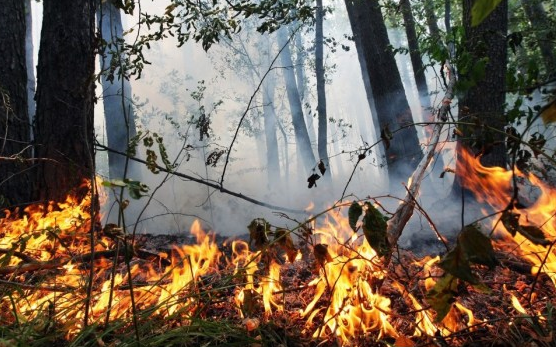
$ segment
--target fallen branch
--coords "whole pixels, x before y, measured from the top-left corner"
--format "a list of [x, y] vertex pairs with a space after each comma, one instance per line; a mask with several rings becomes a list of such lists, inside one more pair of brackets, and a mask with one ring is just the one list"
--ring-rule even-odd
[[[72, 257], [61, 258], [42, 262], [36, 261], [10, 266], [0, 267], [0, 275], [13, 274], [18, 274], [22, 273], [42, 270], [57, 269], [62, 267], [70, 262], [78, 262], [84, 264], [88, 264], [92, 259], [96, 260], [104, 258], [113, 258], [117, 255], [115, 250], [107, 250], [105, 251], [98, 251], [93, 254], [89, 253]], [[170, 260], [162, 258], [156, 253], [140, 249], [138, 250], [133, 250], [133, 255], [146, 260], [156, 258], [162, 265], [167, 266], [171, 265]], [[124, 257], [125, 253], [121, 253], [118, 257]]]
[[0, 286], [12, 286], [17, 287], [23, 289], [35, 290], [39, 290], [53, 292], [66, 292], [75, 291], [77, 288], [70, 286], [59, 287], [57, 286], [41, 286], [33, 285], [22, 283], [10, 281], [0, 279]]
[[33, 263], [38, 261], [32, 257], [27, 255], [23, 253], [18, 251], [14, 251], [10, 249], [6, 249], [0, 248], [0, 254], [8, 254], [12, 252], [12, 256], [14, 256], [20, 259], [26, 263]]
[[[454, 97], [453, 89], [456, 81], [455, 73], [449, 62], [445, 62], [445, 68], [447, 69], [448, 81], [447, 88], [440, 108], [437, 115], [438, 121], [435, 123], [428, 148], [417, 167], [409, 179], [410, 184], [405, 197], [402, 201], [390, 220], [388, 221], [387, 234], [390, 245], [396, 245], [403, 230], [413, 213], [415, 206], [415, 198], [418, 194], [422, 181], [425, 177], [426, 171], [436, 152], [436, 148], [439, 142], [441, 133], [444, 123], [448, 118], [448, 113], [450, 109], [450, 105]], [[391, 254], [384, 259], [384, 265], [387, 266], [390, 260]]]

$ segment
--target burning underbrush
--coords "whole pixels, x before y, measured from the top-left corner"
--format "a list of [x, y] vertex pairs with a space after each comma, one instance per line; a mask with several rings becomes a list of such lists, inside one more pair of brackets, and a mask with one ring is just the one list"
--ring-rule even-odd
[[371, 200], [332, 209], [323, 217], [311, 219], [290, 230], [272, 227], [264, 219], [256, 219], [249, 226], [249, 239], [221, 240], [204, 232], [197, 221], [190, 230], [195, 242], [178, 242], [170, 248], [155, 246], [154, 237], [133, 235], [116, 226], [91, 222], [91, 198], [75, 202], [70, 196], [66, 202], [48, 207], [33, 206], [26, 209], [23, 219], [8, 216], [0, 221], [0, 345], [121, 346], [128, 345], [163, 346], [176, 345], [311, 346], [315, 345], [346, 346], [393, 345], [398, 346], [506, 346], [511, 345], [552, 346], [556, 321], [552, 318], [556, 278], [555, 221], [556, 192], [523, 173], [517, 173], [518, 178], [529, 180], [541, 189], [539, 197], [526, 208], [517, 203], [512, 183], [516, 176], [502, 170], [484, 168], [473, 158], [468, 158], [464, 184], [476, 193], [478, 200], [498, 212], [478, 223], [466, 226], [441, 256], [418, 259], [410, 252], [388, 245], [380, 205]]

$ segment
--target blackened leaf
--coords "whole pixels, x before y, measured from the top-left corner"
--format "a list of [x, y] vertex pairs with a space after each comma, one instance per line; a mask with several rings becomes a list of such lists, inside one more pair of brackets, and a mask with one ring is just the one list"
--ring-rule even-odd
[[504, 226], [509, 233], [513, 236], [515, 236], [519, 227], [519, 222], [518, 222], [520, 214], [509, 212], [511, 211], [504, 211], [504, 212], [501, 217], [501, 221]]
[[366, 209], [365, 215], [363, 218], [363, 223], [362, 227], [366, 240], [379, 256], [383, 256], [390, 254], [391, 248], [387, 236], [387, 225], [385, 217], [370, 203], [365, 203]]
[[324, 163], [321, 159], [320, 162], [318, 164], [318, 168], [321, 174], [324, 175], [326, 171], [326, 168]]
[[455, 248], [443, 256], [438, 265], [445, 271], [454, 276], [469, 283], [474, 284], [478, 284], [479, 280], [472, 272], [469, 260], [468, 260], [464, 251], [458, 242]]
[[293, 263], [296, 257], [298, 252], [295, 246], [289, 230], [280, 228], [275, 231], [275, 239], [280, 247], [286, 252], [287, 259], [291, 263]]
[[437, 315], [435, 319], [436, 322], [441, 322], [450, 310], [457, 294], [457, 279], [450, 274], [446, 274], [439, 279], [431, 290], [426, 293], [426, 302], [436, 311]]
[[459, 235], [457, 242], [462, 248], [467, 258], [471, 262], [487, 266], [491, 269], [496, 266], [498, 262], [495, 257], [494, 250], [490, 239], [481, 232], [477, 224], [466, 225]]
[[266, 245], [267, 245], [269, 241], [267, 236], [267, 232], [268, 232], [270, 228], [270, 224], [266, 220], [262, 218], [255, 218], [248, 226], [250, 236], [250, 240], [249, 244], [254, 246], [258, 250], [262, 249]]
[[328, 251], [328, 245], [324, 244], [316, 244], [313, 249], [313, 251], [316, 261], [320, 266], [324, 266], [327, 263], [332, 262], [332, 258]]
[[520, 214], [514, 213], [509, 211], [505, 211], [501, 218], [502, 223], [509, 233], [514, 236], [519, 233], [535, 244], [539, 245], [548, 246], [551, 242], [547, 240], [543, 232], [540, 228], [536, 226], [530, 225], [523, 226], [519, 224], [519, 220]]
[[389, 149], [390, 145], [390, 140], [394, 139], [393, 138], [393, 135], [389, 128], [387, 124], [381, 131], [381, 139], [383, 140], [386, 149]]
[[538, 245], [548, 246], [552, 243], [550, 241], [546, 239], [544, 234], [542, 230], [538, 227], [533, 225], [527, 225], [525, 226], [520, 226], [519, 232], [530, 241]]
[[349, 224], [353, 231], [356, 232], [356, 225], [359, 218], [362, 214], [363, 210], [362, 206], [358, 203], [354, 201], [351, 205], [348, 211]]
[[316, 174], [312, 174], [307, 180], [309, 184], [308, 183], [308, 188], [312, 188], [313, 186], [317, 187], [316, 182], [320, 177], [321, 176], [315, 173]]

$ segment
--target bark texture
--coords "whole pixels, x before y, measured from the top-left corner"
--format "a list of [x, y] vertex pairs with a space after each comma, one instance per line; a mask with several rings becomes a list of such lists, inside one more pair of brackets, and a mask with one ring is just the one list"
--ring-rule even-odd
[[389, 41], [385, 24], [378, 1], [370, 0], [345, 0], [357, 50], [363, 51], [359, 56], [364, 59], [367, 70], [371, 89], [367, 87], [367, 92], [371, 91], [373, 96], [368, 99], [373, 99], [380, 129], [388, 129], [394, 133], [394, 137], [386, 151], [386, 159], [391, 180], [396, 175], [406, 178], [413, 172], [422, 156], [422, 151], [420, 147], [416, 129], [412, 124], [413, 120], [399, 72], [397, 68], [393, 53], [389, 48]]
[[[28, 148], [30, 139], [30, 126], [27, 107], [27, 81], [25, 41], [26, 34], [24, 1], [19, 0], [3, 1], [0, 7], [0, 22], [3, 26], [0, 30], [0, 157], [12, 157], [16, 156], [23, 159], [28, 159], [31, 154]], [[0, 159], [0, 209], [18, 204], [29, 202], [31, 190], [28, 173], [28, 162], [23, 163], [19, 160], [6, 160]]]
[[496, 8], [482, 23], [475, 27], [471, 27], [471, 10], [474, 2], [480, 0], [464, 0], [463, 5], [463, 19], [466, 38], [466, 44], [468, 51], [472, 53], [473, 61], [487, 58], [484, 78], [476, 82], [474, 86], [469, 89], [459, 103], [460, 115], [460, 121], [468, 121], [475, 117], [488, 126], [501, 131], [502, 132], [488, 131], [482, 131], [478, 132], [474, 129], [468, 129], [465, 135], [472, 137], [474, 142], [479, 145], [475, 149], [479, 154], [483, 154], [481, 161], [485, 166], [495, 166], [506, 167], [507, 160], [503, 129], [507, 123], [504, 112], [505, 94], [505, 81], [507, 58], [507, 50], [506, 39], [508, 23], [508, 8], [507, 1], [503, 0]]
[[94, 52], [93, 48], [95, 23], [94, 16], [96, 7], [93, 0], [75, 2], [71, 0], [43, 0], [43, 19], [37, 76], [38, 82], [36, 99], [37, 103], [36, 126], [36, 154], [38, 158], [44, 158], [49, 160], [41, 160], [36, 180], [37, 184], [36, 195], [42, 200], [62, 201], [69, 192], [74, 193], [79, 199], [87, 192], [82, 186], [83, 179], [91, 179], [94, 173], [94, 141], [93, 113], [94, 81]]

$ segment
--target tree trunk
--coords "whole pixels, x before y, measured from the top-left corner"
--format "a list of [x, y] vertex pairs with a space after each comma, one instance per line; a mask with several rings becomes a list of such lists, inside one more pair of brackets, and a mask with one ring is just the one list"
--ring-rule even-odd
[[[30, 128], [27, 105], [27, 76], [25, 42], [26, 35], [25, 22], [25, 9], [24, 2], [20, 0], [3, 1], [0, 7], [0, 23], [4, 23], [0, 33], [0, 157], [7, 157], [16, 156], [23, 159], [28, 159], [32, 153], [28, 149], [30, 138]], [[13, 160], [5, 160], [0, 158], [0, 209], [29, 202], [31, 192], [27, 165]]]
[[278, 33], [278, 42], [280, 47], [284, 47], [281, 53], [281, 62], [284, 68], [282, 71], [284, 77], [288, 99], [296, 141], [297, 152], [305, 169], [305, 174], [308, 174], [315, 165], [316, 161], [312, 148], [305, 120], [298, 87], [294, 74], [293, 63], [289, 46], [286, 28], [281, 28]]
[[425, 109], [430, 108], [429, 94], [426, 79], [424, 65], [422, 61], [418, 43], [418, 39], [415, 27], [415, 23], [411, 7], [409, 0], [400, 0], [400, 4], [403, 17], [406, 35], [407, 36], [409, 52], [413, 71], [421, 105]]
[[36, 89], [35, 82], [35, 73], [33, 37], [32, 30], [32, 17], [31, 0], [25, 0], [25, 14], [26, 34], [25, 47], [26, 51], [27, 87], [27, 93], [28, 113], [31, 124], [33, 120], [35, 115], [35, 100], [34, 100]]
[[[541, 0], [521, 0], [525, 13], [535, 33], [546, 70], [548, 74], [556, 74], [556, 58], [554, 54], [554, 48], [551, 42], [551, 38], [547, 37], [549, 32], [551, 34], [551, 25], [544, 8]], [[548, 34], [543, 35], [543, 31]]]
[[44, 159], [40, 161], [38, 167], [36, 196], [42, 200], [63, 201], [68, 193], [73, 193], [79, 200], [88, 192], [82, 185], [83, 181], [92, 177], [94, 173], [94, 138], [93, 115], [94, 79], [94, 22], [95, 6], [94, 1], [43, 0], [43, 19], [37, 76], [36, 151], [36, 157]]
[[480, 0], [464, 0], [463, 5], [463, 20], [466, 37], [466, 44], [468, 51], [472, 54], [474, 62], [487, 58], [484, 78], [476, 83], [476, 85], [470, 88], [459, 103], [459, 121], [469, 121], [469, 117], [476, 117], [486, 125], [499, 131], [490, 131], [472, 134], [470, 129], [464, 136], [474, 135], [477, 142], [482, 144], [481, 148], [475, 148], [482, 155], [481, 162], [486, 166], [496, 166], [505, 167], [507, 163], [507, 157], [503, 130], [507, 123], [504, 113], [507, 52], [506, 39], [508, 21], [507, 8], [507, 0], [503, 0], [495, 9], [482, 23], [475, 27], [471, 27], [471, 9], [474, 2]]
[[379, 127], [383, 130], [387, 128], [392, 131], [394, 136], [386, 150], [386, 155], [391, 185], [398, 186], [393, 180], [398, 174], [402, 180], [410, 176], [422, 156], [416, 129], [412, 124], [413, 120], [399, 72], [397, 68], [393, 53], [389, 48], [389, 42], [386, 28], [378, 2], [374, 1], [345, 0], [349, 18], [357, 49], [362, 51], [371, 87], [366, 90], [371, 90], [376, 110]]
[[277, 121], [274, 106], [274, 101], [275, 81], [274, 74], [272, 71], [266, 78], [263, 84], [263, 108], [264, 128], [266, 144], [266, 157], [268, 177], [268, 184], [272, 187], [280, 186], [280, 171], [277, 135]]
[[323, 32], [324, 10], [322, 0], [317, 0], [316, 2], [317, 10], [316, 8], [315, 41], [315, 59], [316, 71], [317, 93], [318, 132], [318, 140], [317, 142], [318, 154], [327, 169], [324, 175], [330, 177], [331, 175], [329, 164], [327, 149], [328, 142], [327, 137], [327, 124], [328, 120], [326, 106], [325, 80], [324, 61], [324, 37]]
[[428, 26], [430, 35], [433, 40], [439, 40], [441, 35], [440, 34], [440, 30], [437, 22], [438, 20], [434, 10], [434, 1], [432, 0], [425, 0], [424, 3], [424, 9], [426, 18], [427, 26]]
[[[101, 30], [102, 37], [108, 45], [100, 57], [101, 71], [101, 80], [103, 91], [104, 114], [105, 118], [107, 138], [107, 146], [121, 152], [127, 152], [129, 141], [136, 133], [134, 112], [131, 101], [131, 87], [129, 81], [121, 76], [124, 72], [121, 68], [119, 56], [121, 56], [121, 44], [117, 41], [123, 39], [123, 29], [120, 10], [115, 7], [112, 0], [102, 2], [97, 15], [98, 25]], [[126, 171], [126, 158], [109, 151], [108, 155], [109, 163], [109, 174], [112, 179], [116, 178], [120, 179], [129, 175], [131, 171], [139, 171], [134, 162], [128, 162], [129, 167]], [[138, 176], [137, 172], [131, 172], [133, 176]]]

